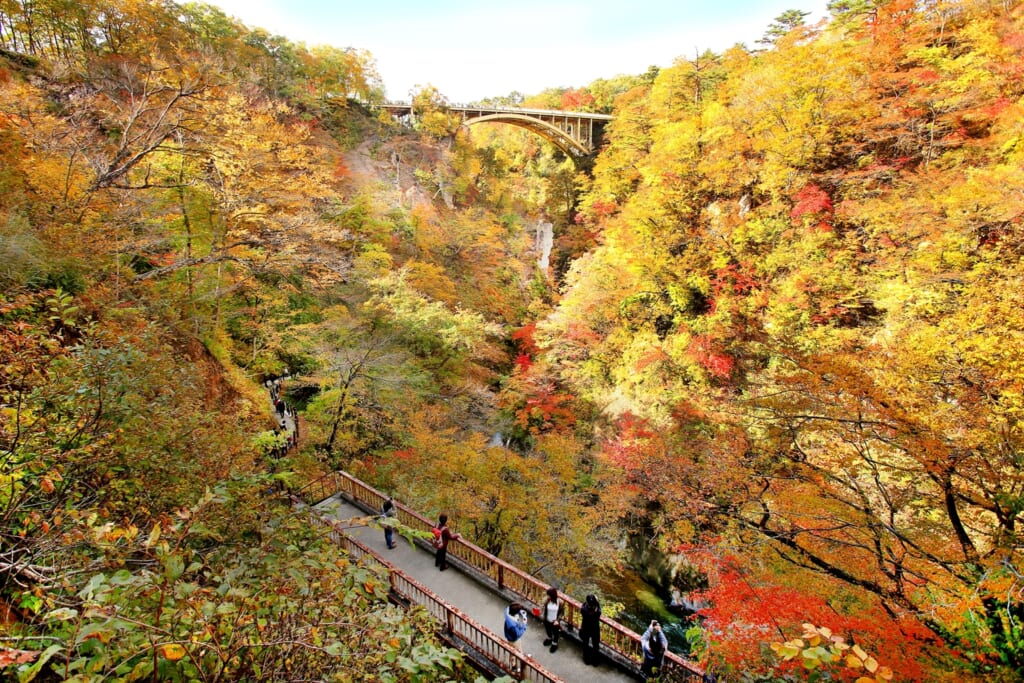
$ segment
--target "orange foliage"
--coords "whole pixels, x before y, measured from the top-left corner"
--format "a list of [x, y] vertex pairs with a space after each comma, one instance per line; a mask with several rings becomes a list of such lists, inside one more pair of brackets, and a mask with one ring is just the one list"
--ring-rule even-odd
[[661, 347], [657, 347], [648, 351], [635, 363], [634, 368], [637, 372], [642, 371], [651, 365], [664, 361], [670, 360], [670, 356]]
[[352, 174], [348, 166], [343, 160], [339, 159], [335, 166], [333, 174], [336, 180], [346, 180], [350, 178]]
[[[771, 639], [796, 637], [804, 622], [827, 625], [834, 632], [869, 647], [885, 661], [896, 663], [896, 680], [919, 681], [927, 677], [920, 663], [926, 651], [937, 643], [935, 635], [914, 619], [890, 617], [878, 604], [861, 606], [854, 614], [841, 614], [822, 595], [829, 595], [829, 586], [808, 584], [793, 587], [781, 584], [764, 575], [754, 575], [740, 557], [731, 554], [715, 555], [695, 548], [681, 548], [688, 558], [707, 574], [710, 587], [692, 595], [707, 605], [698, 611], [707, 632], [720, 635], [713, 639], [711, 659], [724, 663], [726, 667], [752, 673], [764, 673], [774, 668], [773, 662], [761, 658], [761, 645]], [[857, 676], [850, 671], [849, 677], [841, 680], [853, 680]]]
[[568, 111], [582, 110], [594, 105], [595, 99], [590, 93], [584, 90], [568, 90], [562, 94], [561, 103], [561, 109]]
[[532, 433], [538, 433], [558, 428], [571, 427], [575, 422], [575, 415], [571, 407], [572, 395], [557, 392], [552, 384], [544, 383], [537, 386], [534, 392], [526, 398], [525, 405], [517, 414], [517, 423], [523, 428]]

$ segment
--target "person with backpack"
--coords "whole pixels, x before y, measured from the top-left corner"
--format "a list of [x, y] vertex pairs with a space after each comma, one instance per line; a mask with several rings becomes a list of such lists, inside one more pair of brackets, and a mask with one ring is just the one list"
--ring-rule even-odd
[[563, 619], [564, 607], [563, 603], [558, 599], [558, 592], [556, 588], [552, 587], [547, 589], [547, 600], [541, 608], [541, 616], [545, 630], [546, 638], [543, 642], [544, 646], [549, 646], [549, 652], [553, 653], [557, 651], [558, 647], [558, 643], [561, 633], [561, 620]]
[[668, 644], [667, 638], [662, 631], [659, 622], [654, 620], [641, 637], [641, 642], [643, 653], [643, 661], [641, 669], [641, 677], [644, 682], [659, 677], [663, 665], [664, 657]]
[[455, 540], [462, 537], [458, 534], [451, 532], [447, 524], [448, 518], [446, 514], [440, 514], [438, 523], [432, 530], [433, 534], [432, 545], [436, 549], [435, 560], [435, 565], [441, 571], [448, 569], [447, 554], [448, 545], [451, 540]]
[[394, 549], [396, 545], [393, 540], [394, 528], [391, 522], [395, 516], [395, 509], [393, 500], [390, 496], [383, 503], [381, 511], [381, 521], [384, 528], [384, 533], [386, 544], [389, 549]]
[[601, 607], [595, 595], [588, 594], [580, 610], [581, 622], [579, 633], [582, 643], [584, 665], [598, 665], [600, 661], [600, 629]]

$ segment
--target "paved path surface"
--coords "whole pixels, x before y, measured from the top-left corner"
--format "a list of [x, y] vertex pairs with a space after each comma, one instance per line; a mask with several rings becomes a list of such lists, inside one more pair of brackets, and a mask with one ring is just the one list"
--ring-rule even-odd
[[[399, 535], [395, 535], [396, 549], [387, 549], [381, 529], [362, 526], [358, 520], [368, 519], [366, 513], [336, 496], [320, 503], [317, 507], [341, 520], [352, 520], [346, 532], [375, 551], [393, 565], [483, 626], [500, 635], [503, 631], [503, 613], [508, 603], [500, 596], [461, 572], [454, 566], [443, 572], [434, 567], [432, 553], [411, 544]], [[556, 653], [550, 653], [542, 643], [545, 636], [542, 623], [531, 616], [527, 632], [521, 641], [525, 652], [546, 668], [568, 683], [594, 683], [631, 681], [635, 679], [607, 662], [597, 666], [584, 666], [579, 643], [563, 637]]]

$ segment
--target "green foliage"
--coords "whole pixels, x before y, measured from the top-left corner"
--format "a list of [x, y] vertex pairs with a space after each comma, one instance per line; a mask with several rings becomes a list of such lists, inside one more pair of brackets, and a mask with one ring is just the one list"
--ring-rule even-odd
[[[771, 45], [797, 27], [804, 25], [804, 18], [810, 14], [809, 12], [793, 9], [785, 11], [773, 20], [772, 24], [770, 24], [764, 35], [758, 42], [762, 44]], [[834, 8], [830, 4], [830, 10]]]
[[424, 357], [433, 357], [443, 365], [450, 360], [467, 358], [481, 351], [489, 336], [496, 336], [499, 332], [498, 327], [478, 314], [468, 311], [452, 311], [442, 303], [430, 300], [409, 286], [404, 273], [400, 271], [367, 283], [376, 295], [366, 305], [372, 312], [378, 315], [402, 337], [411, 350]]
[[24, 217], [12, 216], [0, 231], [0, 261], [3, 265], [0, 269], [0, 282], [6, 290], [22, 286], [31, 286], [40, 284], [45, 276], [47, 256], [44, 245], [38, 237], [32, 233]]
[[[23, 664], [15, 670], [20, 680], [30, 680], [45, 663], [64, 680], [137, 680], [154, 676], [167, 681], [206, 681], [230, 679], [293, 680], [298, 677], [337, 680], [375, 679], [397, 681], [445, 680], [463, 670], [461, 654], [437, 645], [429, 615], [418, 611], [407, 613], [387, 603], [388, 581], [377, 572], [352, 562], [310, 531], [307, 521], [275, 509], [254, 543], [239, 544], [239, 539], [228, 539], [209, 550], [201, 550], [212, 510], [239, 503], [224, 490], [207, 493], [196, 506], [176, 512], [173, 522], [154, 525], [144, 539], [137, 529], [109, 525], [85, 528], [101, 546], [110, 571], [84, 575], [61, 599], [52, 593], [46, 602], [65, 605], [41, 611], [39, 638], [55, 642], [33, 665]], [[140, 570], [115, 569], [117, 556], [130, 556], [146, 567]]]

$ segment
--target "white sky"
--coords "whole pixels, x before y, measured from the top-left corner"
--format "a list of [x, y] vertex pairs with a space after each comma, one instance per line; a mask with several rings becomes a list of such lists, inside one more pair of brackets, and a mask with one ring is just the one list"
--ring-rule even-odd
[[645, 72], [650, 65], [669, 66], [677, 57], [692, 57], [708, 48], [719, 52], [741, 41], [753, 48], [773, 19], [789, 8], [812, 12], [805, 20], [810, 25], [825, 16], [827, 0], [551, 0], [316, 0], [209, 0], [250, 27], [260, 27], [295, 41], [366, 49], [373, 55], [390, 99], [406, 100], [413, 86], [433, 85], [453, 103], [468, 102], [518, 91], [529, 96], [550, 87], [582, 87], [596, 79]]

